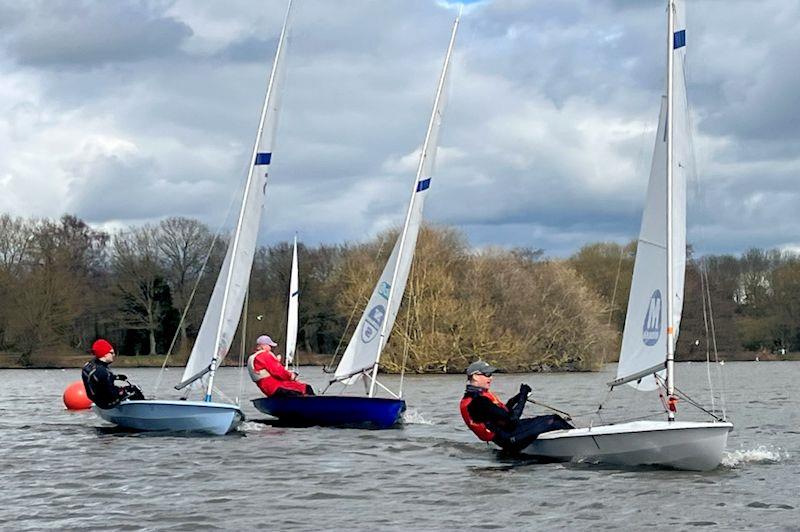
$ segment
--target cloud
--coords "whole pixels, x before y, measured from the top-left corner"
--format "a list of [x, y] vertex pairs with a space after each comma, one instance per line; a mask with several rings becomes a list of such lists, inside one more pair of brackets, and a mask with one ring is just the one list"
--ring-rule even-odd
[[161, 16], [145, 3], [123, 2], [115, 3], [74, 0], [26, 2], [24, 13], [16, 12], [18, 20], [4, 38], [7, 55], [22, 65], [59, 68], [90, 67], [106, 64], [135, 61], [176, 51], [183, 40], [191, 35], [191, 28], [174, 18]]
[[[0, 2], [0, 211], [29, 216], [54, 216], [71, 211], [102, 227], [117, 227], [178, 214], [198, 217], [214, 227], [224, 222], [228, 205], [238, 197], [286, 4], [284, 0], [211, 2], [146, 0], [110, 2], [87, 1]], [[600, 240], [628, 241], [638, 233], [664, 76], [664, 2], [483, 0], [467, 7], [457, 41], [437, 167], [426, 204], [426, 219], [464, 228], [475, 245], [535, 246], [555, 255], [567, 255], [585, 243]], [[362, 239], [402, 222], [456, 5], [432, 0], [341, 1], [295, 1], [280, 119], [261, 238], [266, 243], [290, 237], [296, 230], [308, 244]], [[796, 67], [800, 45], [800, 4], [789, 0], [768, 0], [764, 3], [692, 1], [688, 12], [688, 91], [694, 120], [700, 191], [690, 213], [689, 239], [700, 252], [738, 251], [751, 246], [790, 246], [798, 241], [800, 215], [795, 208], [800, 129], [800, 76]]]

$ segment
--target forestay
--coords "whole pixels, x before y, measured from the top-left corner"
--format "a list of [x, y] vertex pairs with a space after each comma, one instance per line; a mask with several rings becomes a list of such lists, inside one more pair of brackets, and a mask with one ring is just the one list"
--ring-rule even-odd
[[294, 362], [298, 327], [298, 307], [299, 303], [298, 270], [297, 238], [296, 235], [294, 239], [290, 281], [287, 322], [285, 366], [287, 367]]
[[[638, 242], [632, 282], [617, 374], [619, 380], [666, 363], [667, 353], [667, 267], [667, 99], [663, 97], [644, 211]], [[672, 299], [674, 339], [677, 339], [682, 310], [686, 256], [686, 181], [693, 169], [687, 99], [685, 84], [685, 15], [683, 2], [675, 2], [675, 30], [673, 36], [673, 120], [672, 203], [671, 208], [672, 230]], [[658, 386], [655, 378], [650, 374], [627, 383], [640, 390], [653, 390]]]
[[283, 77], [283, 60], [286, 36], [291, 6], [289, 2], [270, 77], [251, 159], [252, 163], [244, 189], [236, 230], [231, 240], [195, 343], [183, 374], [180, 387], [201, 373], [214, 370], [226, 356], [241, 317], [244, 300], [248, 288], [265, 197], [269, 166], [271, 161], [273, 141], [278, 119], [280, 84]]
[[425, 140], [423, 144], [404, 227], [396, 243], [370, 298], [365, 311], [361, 317], [335, 373], [335, 380], [342, 380], [371, 369], [376, 366], [396, 318], [410, 271], [420, 226], [422, 222], [424, 202], [431, 184], [444, 105], [444, 89], [448, 76], [449, 65], [459, 21], [458, 17], [454, 24], [447, 53], [437, 89], [434, 105]]

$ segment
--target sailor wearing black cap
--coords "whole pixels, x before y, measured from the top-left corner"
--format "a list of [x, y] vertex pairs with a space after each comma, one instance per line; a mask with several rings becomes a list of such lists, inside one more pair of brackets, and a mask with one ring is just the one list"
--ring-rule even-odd
[[519, 393], [504, 403], [489, 390], [493, 374], [498, 369], [480, 360], [469, 365], [466, 372], [468, 381], [464, 395], [460, 403], [461, 414], [468, 427], [483, 441], [491, 441], [506, 450], [516, 452], [523, 449], [541, 434], [548, 431], [575, 428], [558, 415], [549, 415], [520, 419], [531, 389], [527, 384], [521, 384]]

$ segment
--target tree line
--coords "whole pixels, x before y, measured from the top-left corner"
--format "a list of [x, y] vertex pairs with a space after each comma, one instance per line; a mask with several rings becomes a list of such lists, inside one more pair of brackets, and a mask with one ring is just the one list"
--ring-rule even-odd
[[[480, 356], [508, 370], [591, 369], [617, 358], [636, 246], [601, 243], [587, 245], [567, 259], [549, 259], [537, 248], [474, 250], [461, 232], [449, 227], [425, 226], [422, 230], [403, 303], [381, 364], [389, 371], [456, 372]], [[226, 236], [216, 235], [196, 219], [175, 217], [110, 233], [93, 228], [70, 214], [57, 220], [16, 218], [0, 215], [0, 351], [15, 353], [23, 364], [35, 365], [38, 358], [56, 354], [85, 352], [98, 335], [112, 340], [121, 355], [154, 355], [173, 351], [179, 359], [189, 354], [227, 248]], [[709, 317], [698, 294], [709, 293], [719, 350], [730, 353], [774, 349], [800, 350], [800, 260], [791, 254], [753, 249], [740, 256], [710, 256], [688, 262], [684, 315], [678, 349], [679, 359], [705, 353], [705, 327]], [[398, 235], [390, 230], [366, 242], [300, 247], [300, 322], [297, 347], [303, 352], [335, 355], [342, 352]], [[258, 247], [251, 277], [246, 316], [236, 337], [246, 330], [245, 348], [258, 333], [269, 333], [283, 345], [291, 252], [290, 243]], [[231, 351], [240, 350], [242, 339], [236, 339]]]

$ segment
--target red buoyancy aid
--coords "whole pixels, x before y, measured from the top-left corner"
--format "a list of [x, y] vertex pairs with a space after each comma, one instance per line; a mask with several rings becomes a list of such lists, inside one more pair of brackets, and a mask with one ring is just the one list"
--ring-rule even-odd
[[[477, 435], [480, 440], [489, 442], [492, 441], [495, 435], [484, 423], [475, 422], [472, 418], [468, 410], [468, 406], [476, 396], [469, 395], [462, 398], [460, 405], [460, 410], [462, 417], [470, 430]], [[507, 411], [509, 410], [503, 402], [488, 390], [483, 390], [479, 395], [488, 399], [498, 406]]]

